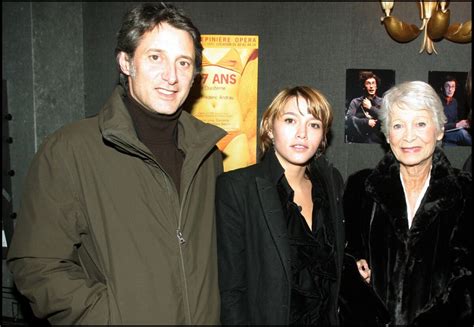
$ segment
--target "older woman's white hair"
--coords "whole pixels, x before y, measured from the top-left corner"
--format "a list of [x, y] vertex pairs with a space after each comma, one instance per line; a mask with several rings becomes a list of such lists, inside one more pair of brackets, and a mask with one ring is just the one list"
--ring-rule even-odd
[[444, 125], [447, 120], [444, 113], [444, 109], [439, 96], [433, 88], [428, 83], [420, 81], [407, 81], [394, 86], [384, 93], [381, 108], [379, 114], [379, 118], [381, 121], [381, 130], [387, 139], [390, 123], [390, 114], [394, 109], [409, 110], [429, 110], [432, 114], [433, 120], [437, 128], [437, 131], [440, 132], [444, 130]]

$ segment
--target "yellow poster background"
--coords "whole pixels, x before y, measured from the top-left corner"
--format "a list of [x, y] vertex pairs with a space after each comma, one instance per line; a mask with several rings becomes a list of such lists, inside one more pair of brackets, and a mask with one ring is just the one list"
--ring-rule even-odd
[[201, 40], [203, 47], [203, 54], [201, 78], [201, 95], [192, 107], [191, 112], [194, 116], [205, 122], [213, 124], [222, 128], [228, 132], [227, 136], [220, 140], [217, 145], [224, 154], [224, 172], [256, 163], [257, 117], [258, 65], [258, 36], [252, 35], [201, 35]]

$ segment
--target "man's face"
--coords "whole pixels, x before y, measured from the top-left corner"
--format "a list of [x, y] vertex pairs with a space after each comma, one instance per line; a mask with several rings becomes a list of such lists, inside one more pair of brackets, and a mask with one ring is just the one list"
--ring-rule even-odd
[[446, 97], [453, 97], [456, 89], [456, 82], [454, 81], [446, 81], [444, 85], [444, 92]]
[[369, 78], [364, 82], [364, 86], [366, 91], [369, 96], [375, 96], [377, 89], [377, 83], [375, 78]]
[[128, 75], [129, 89], [132, 97], [148, 110], [162, 114], [174, 114], [183, 103], [187, 97], [193, 82], [195, 67], [195, 50], [191, 35], [185, 30], [177, 29], [166, 23], [162, 23], [142, 36], [135, 51], [134, 56], [130, 59], [123, 51], [120, 56], [120, 65], [123, 73]]

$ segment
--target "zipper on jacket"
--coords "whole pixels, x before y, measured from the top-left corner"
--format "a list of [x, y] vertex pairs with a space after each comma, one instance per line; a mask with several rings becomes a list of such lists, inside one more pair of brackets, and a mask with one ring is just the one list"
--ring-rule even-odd
[[178, 229], [176, 230], [177, 234], [177, 237], [179, 241], [180, 244], [182, 245], [186, 243], [186, 240], [184, 238], [180, 229]]
[[188, 323], [192, 325], [192, 321], [190, 309], [189, 298], [187, 280], [185, 266], [184, 258], [182, 248], [182, 244], [183, 246], [186, 241], [182, 236], [180, 229], [177, 229], [177, 234], [179, 242], [178, 246], [180, 255], [181, 265], [183, 277], [185, 298], [186, 307], [188, 318]]
[[[187, 242], [183, 236], [181, 229], [181, 222], [182, 210], [184, 199], [180, 204], [179, 197], [178, 193], [178, 202], [179, 208], [178, 225], [176, 230], [176, 234], [178, 241], [179, 254], [184, 286], [183, 285], [184, 291], [185, 304], [186, 306], [185, 311], [187, 311], [187, 316], [188, 324], [192, 324], [191, 314], [189, 300], [188, 288], [186, 274], [183, 252], [181, 247]], [[173, 188], [171, 185], [171, 179], [164, 169], [157, 163], [155, 161], [155, 164], [161, 173], [164, 178], [167, 190], [171, 199], [172, 197]], [[176, 189], [173, 190], [176, 192]]]
[[195, 169], [192, 177], [183, 194], [183, 198], [181, 199], [179, 215], [178, 220], [177, 237], [179, 242], [179, 246], [181, 262], [183, 274], [185, 293], [186, 303], [188, 312], [189, 320], [189, 324], [193, 324], [191, 316], [191, 312], [190, 308], [188, 291], [186, 275], [184, 260], [182, 250], [182, 245], [184, 245], [186, 241], [182, 234], [181, 227], [182, 217], [184, 206], [186, 202], [190, 188], [193, 183], [200, 166], [205, 156], [202, 156], [199, 160], [199, 165]]
[[186, 307], [188, 315], [189, 324], [193, 325], [191, 314], [189, 299], [187, 280], [185, 266], [184, 258], [183, 254], [182, 247], [186, 242], [185, 238], [184, 238], [181, 230], [182, 216], [183, 210], [187, 197], [190, 187], [193, 183], [196, 172], [195, 172], [190, 182], [185, 191], [181, 200], [178, 221], [178, 226], [176, 231], [177, 233], [177, 237], [179, 245], [178, 245], [180, 253], [181, 264], [183, 276], [184, 284], [185, 299]]
[[[178, 245], [180, 257], [182, 273], [183, 274], [184, 292], [185, 301], [188, 319], [188, 324], [193, 324], [192, 319], [189, 300], [188, 286], [187, 281], [185, 265], [183, 252], [181, 247], [186, 244], [186, 240], [183, 235], [181, 230], [182, 216], [183, 211], [189, 191], [190, 187], [193, 183], [195, 177], [197, 173], [199, 165], [195, 170], [190, 182], [186, 188], [183, 197], [180, 202], [178, 199], [179, 209], [178, 223], [177, 225], [176, 234], [178, 241]], [[164, 178], [166, 182], [167, 188], [169, 194], [171, 193], [170, 180], [171, 180], [166, 172], [157, 162], [156, 164]], [[202, 163], [204, 156], [199, 160], [199, 163]], [[179, 199], [179, 193], [178, 196]]]
[[[179, 206], [179, 210], [178, 223], [176, 231], [176, 235], [178, 240], [178, 245], [180, 256], [181, 265], [183, 277], [184, 287], [184, 294], [188, 319], [188, 324], [193, 325], [192, 319], [189, 300], [188, 287], [187, 282], [185, 265], [183, 252], [181, 247], [186, 244], [186, 240], [183, 235], [181, 230], [182, 216], [185, 203], [188, 196], [189, 191], [190, 187], [193, 183], [200, 165], [204, 158], [204, 154], [198, 162], [200, 162], [195, 169], [192, 177], [183, 194], [183, 199], [178, 200]], [[171, 180], [166, 172], [157, 162], [156, 164], [160, 171], [165, 178], [167, 186], [168, 192], [170, 194], [170, 189], [169, 185]], [[179, 199], [179, 193], [178, 196]]]

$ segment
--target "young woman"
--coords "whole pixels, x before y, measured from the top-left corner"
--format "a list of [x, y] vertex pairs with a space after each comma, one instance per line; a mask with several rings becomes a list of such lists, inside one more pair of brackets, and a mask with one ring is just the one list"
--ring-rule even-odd
[[334, 325], [338, 323], [337, 312], [337, 302], [344, 248], [342, 202], [343, 180], [337, 169], [332, 166], [322, 154], [327, 145], [327, 135], [333, 116], [328, 100], [317, 90], [304, 85], [283, 90], [277, 95], [263, 115], [259, 132], [259, 139], [263, 157], [261, 161], [254, 165], [222, 174], [218, 179], [216, 193], [219, 282], [221, 297], [221, 324], [301, 324]]

